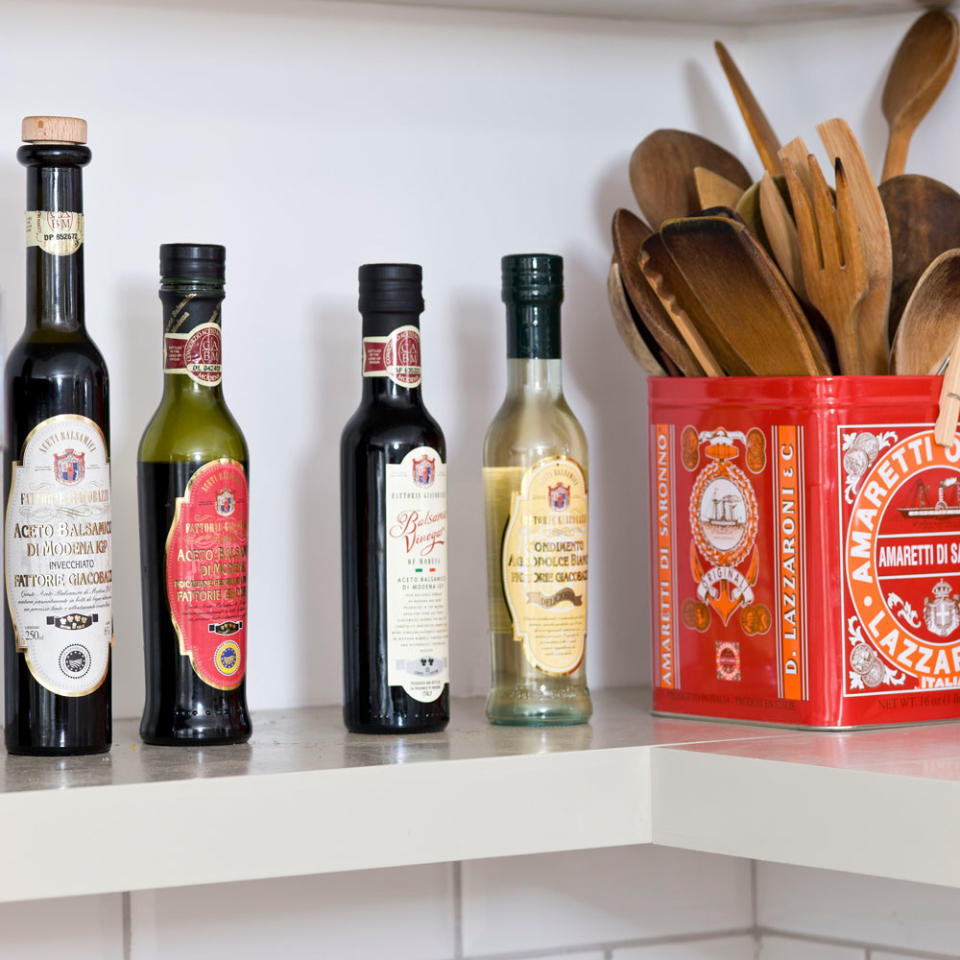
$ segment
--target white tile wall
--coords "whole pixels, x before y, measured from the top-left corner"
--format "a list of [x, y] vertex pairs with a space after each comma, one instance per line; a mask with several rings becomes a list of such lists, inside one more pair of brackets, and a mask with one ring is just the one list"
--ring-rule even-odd
[[72, 960], [123, 960], [122, 894], [66, 898], [3, 904], [0, 908], [0, 956], [5, 960], [49, 960], [56, 957]]
[[761, 927], [878, 945], [960, 956], [960, 890], [836, 872], [763, 863], [757, 869], [758, 920]]
[[453, 865], [434, 865], [141, 892], [131, 894], [132, 960], [262, 960], [272, 956], [361, 960], [388, 955], [394, 960], [446, 960], [454, 955]]
[[736, 937], [713, 938], [682, 943], [664, 944], [660, 943], [613, 950], [613, 960], [755, 960], [757, 944], [753, 936], [734, 936]]
[[777, 936], [764, 936], [761, 940], [761, 948], [758, 960], [865, 960], [866, 954], [865, 949], [829, 944], [818, 943], [803, 939], [796, 939]]
[[645, 846], [474, 861], [463, 863], [463, 930], [465, 953], [485, 954], [525, 950], [548, 950], [555, 947], [747, 928], [751, 925], [750, 878], [748, 861]]

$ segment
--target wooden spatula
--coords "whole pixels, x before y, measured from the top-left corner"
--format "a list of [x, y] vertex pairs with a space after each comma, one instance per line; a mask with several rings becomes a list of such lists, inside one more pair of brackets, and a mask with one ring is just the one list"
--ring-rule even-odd
[[941, 371], [955, 341], [960, 334], [960, 248], [945, 252], [935, 259], [921, 276], [905, 309], [894, 340], [891, 357], [891, 373], [915, 375], [936, 374]]
[[693, 171], [697, 167], [709, 169], [744, 189], [751, 184], [751, 177], [738, 159], [721, 147], [698, 135], [677, 130], [659, 129], [650, 134], [638, 145], [630, 159], [629, 173], [631, 185], [644, 216], [656, 230], [665, 219], [690, 215], [701, 209]]
[[885, 210], [891, 238], [893, 271], [889, 326], [889, 336], [893, 339], [902, 314], [920, 276], [932, 261], [943, 252], [960, 246], [960, 195], [948, 186], [932, 178], [916, 175], [904, 175], [891, 178], [880, 185], [879, 193]]
[[908, 149], [913, 132], [939, 96], [952, 74], [960, 47], [960, 34], [956, 20], [944, 10], [931, 10], [916, 20], [903, 39], [894, 57], [882, 95], [882, 109], [890, 128], [887, 150], [884, 162], [882, 181], [904, 173]]
[[882, 374], [888, 371], [888, 319], [892, 274], [891, 242], [889, 229], [881, 198], [861, 148], [845, 120], [836, 117], [818, 125], [817, 130], [831, 160], [841, 160], [860, 237], [867, 280], [867, 289], [860, 306], [858, 328], [865, 373]]
[[802, 272], [799, 243], [796, 226], [787, 204], [771, 175], [766, 173], [760, 183], [760, 209], [765, 234], [775, 260], [784, 276], [800, 300], [807, 301]]
[[717, 41], [714, 45], [718, 57], [732, 90], [751, 137], [766, 171], [772, 174], [782, 174], [782, 165], [778, 155], [780, 144], [778, 138], [729, 52], [721, 42]]
[[662, 352], [659, 358], [662, 366], [667, 367], [663, 355], [669, 358], [684, 376], [704, 376], [707, 371], [678, 331], [672, 318], [648, 283], [639, 266], [639, 258], [643, 242], [653, 234], [647, 224], [629, 211], [620, 208], [614, 215], [612, 225], [614, 256], [618, 266], [620, 277], [631, 304], [650, 336], [646, 342], [650, 345], [652, 340]]
[[634, 313], [622, 284], [618, 264], [615, 258], [611, 263], [608, 274], [608, 299], [617, 330], [631, 354], [645, 372], [652, 376], [664, 376], [666, 372], [642, 336], [634, 317]]
[[829, 367], [800, 306], [782, 275], [759, 243], [741, 223], [722, 217], [696, 217], [667, 221], [661, 231], [664, 243], [699, 301], [705, 305], [709, 316], [710, 328], [702, 332], [718, 358], [724, 352], [733, 354], [742, 368], [755, 375], [828, 375]]

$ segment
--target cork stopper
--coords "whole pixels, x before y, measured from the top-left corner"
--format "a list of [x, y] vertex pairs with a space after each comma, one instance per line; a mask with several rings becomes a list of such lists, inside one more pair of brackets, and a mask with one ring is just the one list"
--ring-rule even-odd
[[28, 116], [22, 120], [22, 139], [26, 142], [49, 142], [79, 144], [85, 144], [87, 140], [87, 122], [81, 118], [52, 116]]

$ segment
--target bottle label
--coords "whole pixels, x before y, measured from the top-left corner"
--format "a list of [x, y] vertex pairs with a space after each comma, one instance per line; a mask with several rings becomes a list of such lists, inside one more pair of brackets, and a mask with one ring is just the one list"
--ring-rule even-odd
[[528, 661], [543, 672], [555, 676], [568, 675], [578, 668], [584, 657], [587, 620], [587, 573], [588, 501], [585, 477], [580, 465], [568, 457], [545, 458], [524, 472], [519, 491], [512, 492], [510, 514], [503, 540], [501, 571], [505, 597], [513, 625], [514, 640], [522, 644]]
[[219, 323], [209, 322], [198, 325], [187, 333], [168, 332], [164, 334], [164, 374], [184, 374], [198, 384], [211, 387], [219, 385], [222, 379], [221, 350], [221, 329]]
[[220, 459], [205, 464], [192, 475], [182, 497], [177, 497], [175, 512], [166, 547], [166, 587], [173, 625], [179, 639], [181, 655], [189, 656], [194, 672], [206, 685], [228, 691], [239, 686], [245, 674], [247, 599], [248, 489], [243, 464], [231, 459]]
[[46, 253], [57, 256], [66, 256], [74, 254], [82, 246], [84, 239], [84, 215], [79, 212], [55, 211], [36, 211], [26, 211], [26, 247], [38, 246]]
[[402, 687], [411, 698], [424, 703], [436, 701], [449, 681], [446, 466], [435, 449], [423, 445], [408, 453], [400, 464], [387, 464], [385, 489], [387, 609], [388, 632], [387, 653], [387, 685]]
[[363, 377], [387, 377], [402, 387], [411, 388], [419, 386], [421, 382], [420, 332], [416, 326], [406, 325], [393, 330], [388, 337], [364, 337], [362, 345], [363, 352], [362, 371]]
[[51, 692], [66, 696], [85, 696], [102, 685], [109, 666], [112, 631], [111, 491], [109, 459], [104, 435], [95, 422], [81, 415], [59, 415], [41, 422], [25, 439], [20, 462], [14, 462], [5, 525], [5, 572], [7, 601], [18, 645], [35, 680]]

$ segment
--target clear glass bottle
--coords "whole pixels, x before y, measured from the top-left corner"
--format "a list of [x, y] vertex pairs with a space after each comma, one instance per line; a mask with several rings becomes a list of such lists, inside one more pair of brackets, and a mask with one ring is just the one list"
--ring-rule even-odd
[[586, 722], [593, 712], [585, 672], [587, 589], [587, 511], [588, 451], [585, 433], [563, 397], [560, 342], [560, 306], [563, 297], [561, 257], [542, 253], [503, 257], [503, 299], [507, 308], [507, 389], [505, 398], [486, 434], [483, 453], [491, 656], [491, 686], [486, 707], [489, 720], [499, 724], [572, 724]]

